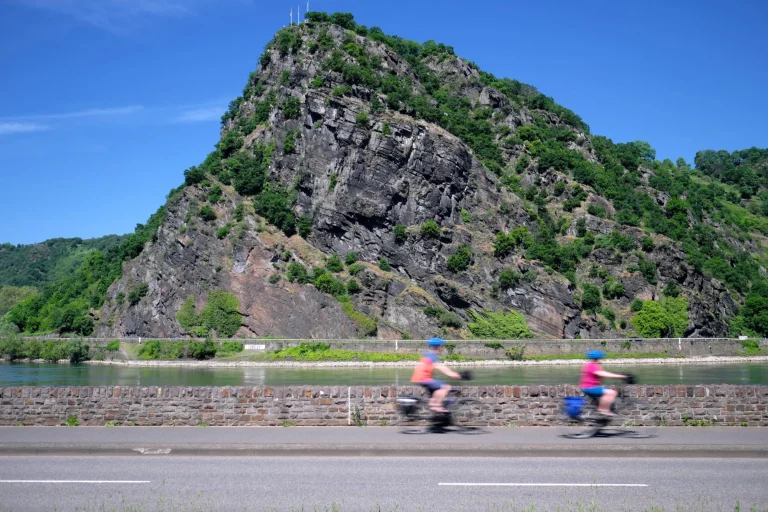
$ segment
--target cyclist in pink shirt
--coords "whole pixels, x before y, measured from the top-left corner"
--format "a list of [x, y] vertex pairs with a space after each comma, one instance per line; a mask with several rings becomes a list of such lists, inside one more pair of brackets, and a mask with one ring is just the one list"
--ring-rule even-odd
[[604, 353], [598, 350], [590, 350], [586, 355], [590, 361], [582, 367], [580, 383], [579, 386], [586, 395], [590, 397], [599, 399], [597, 412], [607, 416], [614, 416], [615, 414], [611, 412], [611, 406], [615, 400], [617, 393], [614, 389], [602, 387], [601, 378], [608, 378], [627, 379], [627, 375], [616, 374], [603, 370], [598, 361], [606, 356]]

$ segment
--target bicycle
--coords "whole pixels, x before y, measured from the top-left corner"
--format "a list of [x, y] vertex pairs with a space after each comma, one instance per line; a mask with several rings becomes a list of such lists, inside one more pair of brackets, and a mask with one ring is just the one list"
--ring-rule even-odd
[[[618, 416], [600, 416], [596, 412], [599, 399], [592, 397], [565, 397], [563, 412], [569, 424], [585, 425], [589, 427], [585, 430], [573, 433], [562, 434], [562, 437], [573, 439], [586, 439], [594, 437], [620, 437], [640, 439], [655, 437], [646, 433], [610, 425], [614, 420], [623, 419], [617, 412], [633, 402], [627, 398], [624, 388], [620, 387], [616, 400], [611, 406], [611, 411]], [[633, 374], [627, 374], [626, 384], [636, 384], [636, 379]]]
[[[402, 417], [398, 424], [404, 427], [400, 432], [408, 434], [444, 433], [453, 432], [464, 434], [478, 434], [487, 432], [480, 427], [472, 425], [474, 414], [477, 408], [483, 408], [484, 404], [479, 400], [472, 398], [459, 396], [462, 392], [458, 389], [451, 389], [443, 403], [443, 407], [448, 411], [444, 413], [437, 413], [428, 409], [429, 396], [411, 394], [399, 395], [396, 399], [398, 411]], [[462, 380], [471, 380], [471, 374], [466, 370], [462, 375]], [[422, 423], [427, 423], [423, 428], [414, 428]]]

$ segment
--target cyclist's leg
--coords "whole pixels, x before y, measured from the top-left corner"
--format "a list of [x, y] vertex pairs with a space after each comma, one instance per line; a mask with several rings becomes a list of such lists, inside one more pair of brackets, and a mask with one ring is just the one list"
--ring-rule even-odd
[[443, 408], [443, 403], [449, 392], [452, 386], [438, 381], [435, 382], [440, 384], [440, 388], [433, 392], [432, 398], [429, 405], [432, 410], [436, 412], [448, 412]]
[[614, 415], [611, 411], [611, 404], [615, 401], [617, 394], [615, 390], [608, 388], [604, 388], [603, 394], [600, 398], [598, 406], [598, 412], [608, 415]]

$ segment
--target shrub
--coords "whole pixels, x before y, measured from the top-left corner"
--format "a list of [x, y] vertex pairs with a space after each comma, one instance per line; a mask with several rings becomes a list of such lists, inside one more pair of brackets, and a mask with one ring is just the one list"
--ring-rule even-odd
[[[31, 360], [40, 359], [43, 345], [41, 341], [37, 340], [31, 340], [25, 342], [23, 346], [23, 356]], [[3, 351], [2, 346], [3, 342], [0, 342], [0, 355]]]
[[75, 364], [80, 363], [90, 359], [89, 352], [90, 347], [87, 343], [79, 339], [74, 339], [67, 342], [67, 350], [69, 353], [69, 362]]
[[325, 268], [331, 272], [341, 272], [344, 268], [343, 264], [337, 254], [334, 254], [327, 258]]
[[511, 269], [505, 269], [500, 273], [499, 278], [499, 284], [501, 288], [506, 289], [511, 288], [517, 285], [521, 278], [521, 275]]
[[218, 229], [216, 233], [217, 238], [219, 239], [223, 239], [229, 234], [232, 227], [232, 225], [228, 223], [224, 226]]
[[218, 185], [214, 185], [210, 190], [208, 194], [208, 201], [212, 203], [216, 203], [221, 199], [222, 195], [222, 190], [220, 186]]
[[365, 112], [361, 112], [356, 115], [356, 124], [361, 127], [364, 128], [368, 128], [370, 122], [369, 117]]
[[467, 325], [473, 335], [480, 338], [497, 339], [516, 339], [533, 337], [533, 333], [528, 329], [525, 317], [522, 313], [511, 311], [507, 313], [501, 312], [486, 312], [478, 313], [470, 311], [469, 314], [473, 320]]
[[431, 219], [422, 224], [420, 231], [423, 236], [427, 238], [432, 238], [436, 239], [440, 237], [440, 229], [437, 224], [434, 220]]
[[583, 309], [587, 311], [593, 311], [598, 309], [601, 305], [601, 301], [600, 292], [598, 288], [590, 284], [584, 284], [584, 291], [582, 295], [581, 304]]
[[305, 267], [301, 263], [295, 262], [288, 263], [286, 277], [290, 282], [297, 282], [300, 284], [305, 284], [309, 282], [309, 276]]
[[353, 278], [347, 282], [346, 288], [348, 293], [351, 294], [355, 294], [361, 291], [361, 288], [358, 282]]
[[348, 266], [353, 264], [357, 262], [358, 260], [358, 256], [356, 252], [348, 252], [345, 256], [345, 262]]
[[24, 343], [14, 335], [6, 337], [6, 339], [0, 340], [0, 355], [1, 355], [10, 361], [13, 361], [25, 357]]
[[298, 118], [300, 114], [301, 110], [300, 100], [294, 97], [290, 97], [283, 102], [282, 107], [283, 112], [284, 116], [288, 119]]
[[611, 322], [614, 322], [616, 318], [615, 312], [612, 309], [608, 308], [604, 308], [602, 311], [603, 316]]
[[210, 205], [206, 204], [201, 207], [199, 214], [201, 219], [205, 221], [211, 221], [216, 220], [217, 216], [213, 209], [212, 209]]
[[219, 345], [216, 350], [216, 353], [226, 354], [237, 353], [244, 351], [244, 343], [239, 341], [225, 341]]
[[283, 149], [283, 153], [286, 154], [295, 153], [297, 132], [293, 131], [294, 130], [289, 130], [286, 135], [284, 142]]
[[188, 352], [189, 357], [199, 360], [205, 360], [215, 358], [217, 346], [211, 339], [207, 339], [204, 341], [194, 341], [189, 343]]
[[635, 312], [637, 312], [641, 310], [643, 306], [643, 301], [639, 299], [634, 299], [630, 307], [630, 311]]
[[623, 296], [625, 290], [622, 282], [611, 279], [609, 282], [604, 285], [603, 290], [603, 294], [606, 299], [617, 299]]
[[313, 283], [316, 288], [322, 292], [335, 296], [343, 296], [346, 292], [346, 287], [341, 281], [329, 273], [323, 273], [314, 279]]
[[117, 340], [113, 340], [106, 345], [105, 349], [108, 351], [114, 352], [119, 350], [120, 348], [120, 342]]
[[348, 267], [348, 271], [350, 275], [356, 275], [363, 270], [363, 266], [359, 263], [354, 263]]
[[680, 290], [674, 280], [668, 280], [662, 292], [665, 297], [670, 297], [675, 298], [680, 296]]
[[657, 281], [656, 276], [656, 264], [649, 260], [641, 259], [638, 264], [639, 272], [645, 277], [649, 284], [656, 284]]
[[298, 230], [300, 236], [305, 239], [310, 235], [312, 226], [311, 219], [307, 216], [304, 215], [299, 218], [297, 222]]
[[394, 238], [396, 243], [401, 244], [407, 240], [408, 236], [406, 226], [402, 224], [396, 224], [394, 227]]
[[243, 203], [238, 203], [235, 209], [235, 217], [238, 222], [244, 221], [243, 220], [245, 216], [245, 204]]
[[68, 348], [65, 342], [59, 342], [57, 341], [49, 340], [44, 343], [40, 355], [41, 358], [49, 362], [57, 362], [62, 359], [65, 359], [69, 357]]
[[650, 252], [653, 250], [654, 246], [653, 240], [649, 237], [646, 236], [641, 239], [641, 246], [642, 250], [646, 252]]
[[388, 272], [391, 271], [391, 266], [386, 258], [382, 257], [379, 261], [378, 266], [380, 269]]
[[494, 246], [494, 256], [502, 258], [511, 253], [516, 247], [529, 247], [533, 240], [527, 227], [523, 226], [519, 226], [508, 234], [501, 232], [497, 233], [497, 237]]
[[142, 283], [137, 286], [131, 289], [128, 294], [127, 298], [129, 302], [132, 306], [137, 304], [143, 297], [147, 295], [149, 288], [147, 283]]
[[471, 262], [472, 258], [472, 252], [468, 245], [461, 245], [457, 251], [447, 259], [447, 265], [448, 269], [455, 273], [466, 270]]
[[436, 319], [441, 327], [462, 328], [463, 323], [460, 317], [454, 313], [449, 312], [442, 308], [434, 306], [428, 306], [423, 309], [424, 314], [428, 317]]
[[280, 279], [280, 274], [276, 272], [270, 275], [268, 279], [268, 282], [273, 285], [278, 283]]
[[466, 210], [462, 209], [460, 213], [462, 220], [464, 223], [468, 223], [471, 221], [471, 217], [470, 213]]

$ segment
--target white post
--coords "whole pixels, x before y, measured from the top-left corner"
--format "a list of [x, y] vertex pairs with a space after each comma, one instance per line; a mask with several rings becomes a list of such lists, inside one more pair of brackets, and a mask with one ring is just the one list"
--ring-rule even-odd
[[351, 387], [348, 387], [348, 425], [351, 425]]
[[398, 341], [396, 338], [395, 343], [395, 347], [397, 353], [398, 350]]

